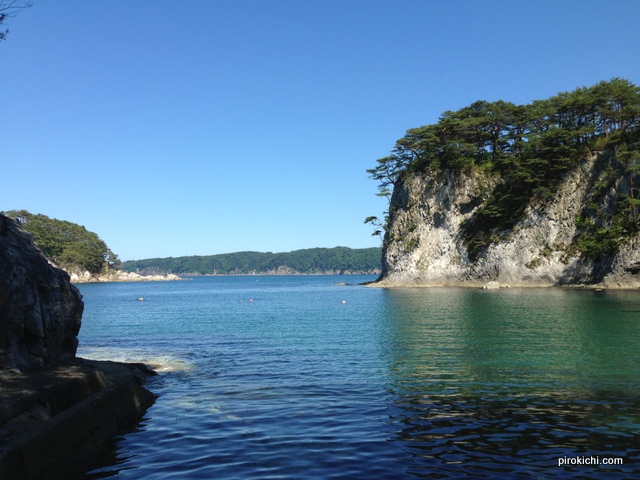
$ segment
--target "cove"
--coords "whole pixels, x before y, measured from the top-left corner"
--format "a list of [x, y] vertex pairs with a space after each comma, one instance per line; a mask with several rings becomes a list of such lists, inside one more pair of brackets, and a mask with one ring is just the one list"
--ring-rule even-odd
[[[491, 478], [621, 478], [639, 474], [640, 390], [640, 296], [634, 291], [593, 291], [546, 288], [486, 290], [463, 288], [402, 288], [384, 289], [337, 285], [345, 279], [337, 276], [249, 276], [245, 277], [201, 277], [179, 282], [79, 285], [86, 303], [78, 355], [89, 358], [147, 362], [161, 373], [146, 385], [158, 398], [136, 430], [122, 437], [111, 456], [86, 474], [86, 478]], [[367, 281], [374, 277], [347, 277], [349, 285]], [[571, 459], [600, 458], [599, 464]], [[623, 463], [605, 464], [602, 460], [616, 458]]]

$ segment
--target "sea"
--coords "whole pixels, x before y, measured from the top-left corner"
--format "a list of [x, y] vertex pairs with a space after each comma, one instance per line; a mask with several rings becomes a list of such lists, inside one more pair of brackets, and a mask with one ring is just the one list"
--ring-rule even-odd
[[375, 278], [364, 276], [220, 276], [151, 283], [112, 283], [79, 285], [85, 304], [78, 355], [82, 357], [147, 363], [160, 373], [145, 384], [158, 398], [136, 428], [118, 437], [112, 450], [86, 473], [85, 478], [164, 479], [373, 479], [546, 478], [615, 479], [640, 478], [640, 292], [547, 288], [485, 290], [470, 288], [372, 288], [361, 284]]

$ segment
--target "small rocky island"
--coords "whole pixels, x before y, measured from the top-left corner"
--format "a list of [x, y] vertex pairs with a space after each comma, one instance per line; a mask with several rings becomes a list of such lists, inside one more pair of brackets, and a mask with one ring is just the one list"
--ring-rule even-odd
[[613, 79], [525, 105], [480, 101], [460, 110], [444, 112], [438, 123], [408, 130], [405, 136], [398, 140], [390, 156], [378, 160], [378, 166], [368, 171], [372, 178], [379, 181], [380, 194], [389, 197], [389, 207], [384, 219], [370, 217], [366, 220], [379, 228], [374, 232], [383, 236], [382, 274], [377, 286], [484, 286], [490, 289], [502, 286], [573, 286], [607, 288], [640, 288], [640, 104], [640, 88], [624, 79]]
[[155, 400], [155, 396], [142, 386], [146, 377], [155, 373], [142, 364], [89, 361], [75, 357], [84, 305], [79, 291], [72, 285], [66, 272], [53, 266], [33, 243], [32, 237], [10, 218], [0, 214], [0, 479], [45, 479], [68, 478], [83, 472], [114, 443], [114, 436], [133, 427]]

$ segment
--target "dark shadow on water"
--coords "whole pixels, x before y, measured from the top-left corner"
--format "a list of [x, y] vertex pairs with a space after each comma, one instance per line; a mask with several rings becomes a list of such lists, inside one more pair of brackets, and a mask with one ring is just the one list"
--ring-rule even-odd
[[93, 480], [116, 477], [122, 472], [134, 468], [127, 465], [129, 457], [124, 454], [125, 450], [120, 446], [126, 435], [133, 434], [144, 431], [147, 418], [145, 416], [138, 425], [122, 435], [115, 438], [111, 446], [100, 458], [96, 458], [94, 462], [85, 470], [85, 473], [78, 477], [77, 480]]
[[[397, 437], [404, 446], [407, 456], [405, 461], [408, 474], [426, 478], [490, 478], [497, 476], [504, 478], [623, 478], [637, 478], [640, 473], [640, 446], [638, 442], [640, 402], [639, 397], [602, 392], [591, 398], [576, 399], [559, 396], [514, 396], [490, 397], [405, 395], [395, 392], [395, 414], [391, 420], [393, 425], [398, 426]], [[623, 466], [585, 465], [570, 468], [558, 466], [559, 457], [593, 457], [600, 459], [614, 457], [623, 458]]]

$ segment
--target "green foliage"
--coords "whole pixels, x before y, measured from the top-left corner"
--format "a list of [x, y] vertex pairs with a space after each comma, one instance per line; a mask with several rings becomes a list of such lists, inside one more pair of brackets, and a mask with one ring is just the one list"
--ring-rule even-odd
[[595, 258], [603, 256], [612, 255], [616, 253], [622, 240], [623, 240], [627, 233], [622, 225], [614, 225], [606, 228], [597, 226], [594, 222], [590, 222], [578, 236], [575, 241], [575, 245], [581, 253], [587, 257]]
[[[521, 106], [502, 101], [491, 102], [479, 101], [457, 111], [443, 113], [437, 123], [410, 130], [396, 144], [390, 155], [378, 161], [378, 167], [367, 171], [371, 178], [380, 182], [379, 187], [381, 191], [400, 184], [408, 174], [435, 175], [446, 169], [461, 173], [479, 169], [500, 177], [497, 185], [463, 228], [471, 259], [477, 258], [488, 245], [506, 235], [522, 217], [527, 207], [543, 206], [551, 200], [567, 174], [592, 153], [615, 149], [620, 155], [623, 166], [615, 170], [616, 179], [627, 175], [630, 185], [629, 198], [620, 201], [632, 214], [636, 224], [640, 214], [637, 191], [640, 156], [635, 145], [640, 139], [640, 89], [627, 80], [615, 78], [610, 80]], [[601, 236], [597, 238], [606, 244], [601, 247], [610, 252], [615, 245]], [[584, 244], [584, 255], [592, 255], [597, 250]], [[622, 233], [631, 231], [625, 227]]]
[[201, 256], [158, 258], [123, 262], [123, 270], [130, 272], [135, 272], [143, 274], [164, 274], [171, 273], [179, 275], [200, 274], [200, 275], [215, 274], [219, 275], [264, 273], [276, 270], [281, 267], [287, 267], [297, 272], [305, 274], [317, 274], [327, 272], [371, 272], [381, 270], [381, 248], [352, 249], [345, 247], [304, 249], [285, 253], [241, 252], [208, 256]]
[[629, 236], [637, 233], [640, 229], [639, 221], [640, 205], [638, 185], [638, 173], [640, 161], [640, 154], [638, 144], [624, 143], [617, 147], [614, 158], [608, 159], [601, 159], [600, 162], [610, 162], [602, 167], [602, 172], [599, 180], [594, 182], [581, 213], [576, 219], [576, 225], [578, 233], [574, 241], [575, 247], [586, 257], [595, 258], [612, 255], [616, 253], [621, 243]]
[[2, 213], [19, 222], [23, 228], [33, 236], [35, 242], [46, 257], [56, 264], [65, 269], [83, 268], [92, 273], [97, 274], [108, 268], [117, 268], [120, 263], [119, 259], [95, 233], [87, 231], [85, 227], [70, 222], [53, 219], [41, 214], [32, 214], [24, 210], [14, 210]]
[[388, 216], [385, 216], [385, 221], [383, 222], [375, 216], [368, 216], [364, 221], [365, 224], [368, 223], [372, 224], [376, 229], [372, 232], [372, 236], [378, 236], [383, 237], [384, 233], [386, 233], [386, 227], [388, 223]]

